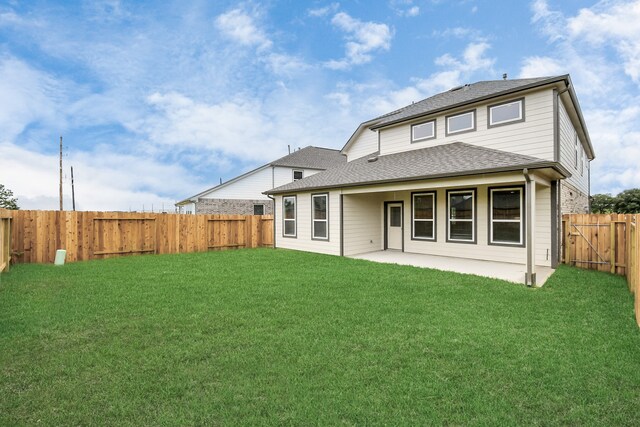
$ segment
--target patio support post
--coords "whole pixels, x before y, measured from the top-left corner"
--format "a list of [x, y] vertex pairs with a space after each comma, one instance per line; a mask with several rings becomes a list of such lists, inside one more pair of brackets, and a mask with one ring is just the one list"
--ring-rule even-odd
[[525, 221], [526, 233], [527, 272], [525, 278], [525, 282], [527, 286], [534, 286], [536, 282], [535, 263], [535, 255], [534, 251], [535, 247], [534, 236], [534, 220], [535, 198], [535, 181], [532, 180], [530, 176], [527, 167], [523, 171], [526, 183], [525, 185], [526, 207], [525, 206], [526, 217]]

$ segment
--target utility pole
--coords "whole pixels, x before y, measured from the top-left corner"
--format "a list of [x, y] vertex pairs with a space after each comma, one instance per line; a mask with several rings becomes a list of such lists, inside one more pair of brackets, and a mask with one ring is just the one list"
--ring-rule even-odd
[[73, 166], [71, 166], [71, 177], [72, 195], [72, 206], [74, 212], [75, 210], [75, 198], [74, 181]]
[[60, 211], [63, 211], [63, 167], [62, 163], [63, 147], [63, 139], [61, 135], [60, 138], [60, 145], [59, 149], [60, 153], [59, 162], [59, 195]]

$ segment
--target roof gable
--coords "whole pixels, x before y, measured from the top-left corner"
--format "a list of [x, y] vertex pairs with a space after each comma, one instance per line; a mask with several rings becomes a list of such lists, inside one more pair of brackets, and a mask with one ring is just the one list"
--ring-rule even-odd
[[325, 170], [334, 167], [340, 166], [346, 163], [346, 157], [339, 150], [310, 146], [297, 150], [288, 155], [274, 161], [268, 165], [275, 166], [290, 167], [312, 169]]

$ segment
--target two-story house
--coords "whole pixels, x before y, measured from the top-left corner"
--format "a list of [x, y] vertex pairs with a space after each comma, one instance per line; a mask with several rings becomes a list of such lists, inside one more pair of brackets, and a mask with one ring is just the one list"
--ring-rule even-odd
[[275, 231], [277, 247], [348, 256], [375, 251], [392, 250], [422, 254], [526, 264], [525, 282], [535, 284], [535, 266], [555, 267], [559, 260], [561, 213], [588, 211], [590, 162], [595, 155], [570, 77], [564, 76], [479, 82], [454, 88], [361, 124], [340, 152], [347, 156], [347, 164], [265, 192], [275, 197], [276, 214]]
[[287, 155], [181, 201], [176, 204], [177, 212], [182, 213], [215, 214], [259, 215], [271, 215], [273, 211], [273, 201], [262, 193], [268, 189], [299, 180], [330, 168], [345, 165], [346, 157], [337, 150], [310, 146], [297, 150]]

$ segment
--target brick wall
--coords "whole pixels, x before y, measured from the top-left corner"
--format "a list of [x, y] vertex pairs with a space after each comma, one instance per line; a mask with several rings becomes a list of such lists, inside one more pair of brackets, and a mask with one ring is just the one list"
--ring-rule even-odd
[[254, 205], [264, 205], [264, 215], [273, 215], [273, 202], [270, 200], [257, 200], [235, 199], [203, 199], [198, 200], [195, 205], [196, 214], [224, 214], [247, 215], [254, 215]]
[[589, 198], [590, 197], [564, 181], [561, 181], [560, 188], [561, 186], [561, 210], [562, 214], [575, 213], [589, 213]]

